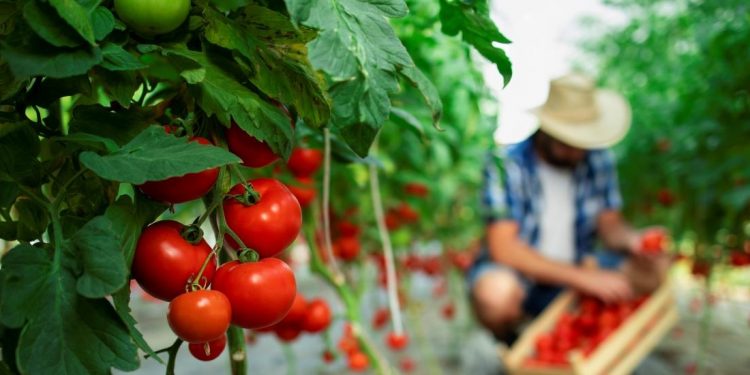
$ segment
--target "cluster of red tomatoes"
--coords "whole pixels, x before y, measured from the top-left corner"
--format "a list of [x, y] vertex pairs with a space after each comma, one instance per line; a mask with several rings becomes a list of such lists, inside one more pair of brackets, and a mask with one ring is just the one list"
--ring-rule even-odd
[[317, 298], [308, 301], [301, 293], [297, 293], [292, 306], [287, 315], [279, 322], [271, 326], [256, 330], [262, 332], [273, 332], [280, 341], [287, 342], [292, 342], [296, 340], [302, 332], [311, 333], [319, 333], [326, 329], [330, 326], [332, 319], [332, 313], [328, 304], [325, 300]]
[[[314, 300], [308, 303], [297, 293], [295, 275], [286, 263], [274, 257], [292, 244], [301, 230], [302, 214], [298, 198], [280, 181], [270, 178], [256, 178], [233, 186], [220, 205], [228, 229], [223, 242], [242, 253], [239, 259], [219, 265], [216, 254], [205, 241], [199, 227], [168, 220], [157, 221], [144, 229], [137, 243], [132, 266], [132, 275], [142, 289], [156, 298], [170, 302], [167, 317], [168, 323], [177, 336], [190, 344], [191, 353], [199, 359], [208, 360], [218, 357], [226, 343], [225, 333], [231, 324], [248, 329], [261, 329], [272, 326], [279, 336], [288, 339], [302, 331], [317, 332], [327, 327], [331, 318], [330, 310], [324, 301]], [[138, 186], [140, 190], [152, 199], [171, 204], [175, 204], [200, 198], [212, 190], [219, 172], [217, 167], [209, 170], [159, 181], [150, 181]], [[279, 159], [266, 144], [249, 135], [233, 124], [226, 133], [228, 149], [240, 157], [245, 166], [253, 168], [263, 167]], [[308, 178], [321, 166], [322, 154], [316, 150], [296, 149], [287, 165], [296, 178]], [[206, 144], [210, 143], [206, 138], [194, 137], [191, 141]]]
[[594, 297], [582, 296], [577, 311], [563, 313], [556, 323], [552, 331], [539, 335], [535, 340], [535, 354], [526, 360], [525, 365], [530, 366], [568, 366], [568, 353], [574, 350], [580, 350], [584, 356], [588, 356], [610, 335], [639, 307], [645, 302], [648, 297], [644, 296], [632, 301], [606, 305]]

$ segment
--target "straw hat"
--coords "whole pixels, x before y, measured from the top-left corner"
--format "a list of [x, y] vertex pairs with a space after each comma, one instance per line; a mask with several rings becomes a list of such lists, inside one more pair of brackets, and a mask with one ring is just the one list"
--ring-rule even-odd
[[631, 122], [631, 109], [626, 100], [619, 94], [611, 90], [597, 89], [593, 80], [585, 75], [572, 73], [551, 81], [547, 101], [541, 106], [530, 111], [538, 117], [541, 129], [555, 138], [569, 145], [584, 149], [593, 149], [604, 148], [614, 145], [624, 137], [629, 129]]

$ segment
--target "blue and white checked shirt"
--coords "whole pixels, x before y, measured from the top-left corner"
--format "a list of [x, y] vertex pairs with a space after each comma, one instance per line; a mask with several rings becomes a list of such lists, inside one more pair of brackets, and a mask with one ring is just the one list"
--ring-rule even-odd
[[[483, 217], [488, 224], [498, 220], [510, 219], [518, 222], [520, 237], [534, 247], [538, 246], [539, 235], [542, 189], [536, 170], [538, 159], [533, 149], [531, 137], [523, 142], [508, 147], [503, 155], [495, 152], [488, 155], [483, 172], [482, 207]], [[613, 155], [610, 150], [594, 150], [588, 152], [585, 158], [574, 170], [575, 206], [575, 259], [577, 264], [585, 254], [593, 252], [596, 239], [596, 217], [604, 210], [621, 208], [622, 201], [618, 183], [616, 167]], [[478, 261], [489, 261], [486, 246]]]

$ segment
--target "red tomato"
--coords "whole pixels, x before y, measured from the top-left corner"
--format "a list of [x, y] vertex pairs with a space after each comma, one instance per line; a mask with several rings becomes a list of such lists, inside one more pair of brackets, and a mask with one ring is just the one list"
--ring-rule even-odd
[[359, 351], [359, 346], [357, 341], [353, 337], [347, 336], [343, 336], [338, 343], [338, 348], [344, 353], [348, 355]]
[[367, 369], [369, 365], [369, 360], [367, 356], [363, 353], [359, 351], [357, 351], [348, 355], [348, 365], [351, 370], [355, 372], [359, 372], [363, 371]]
[[404, 190], [407, 195], [418, 197], [426, 197], [429, 193], [429, 188], [425, 185], [420, 183], [416, 183], [412, 182], [413, 183], [408, 183], [404, 185]]
[[339, 237], [333, 244], [333, 248], [335, 255], [336, 255], [343, 260], [350, 261], [356, 259], [359, 254], [361, 247], [358, 237]]
[[[296, 238], [300, 231], [302, 220], [302, 213], [299, 203], [292, 193], [278, 180], [261, 178], [249, 181], [249, 182], [260, 197], [258, 202], [247, 206], [234, 198], [228, 197], [223, 204], [227, 224], [240, 238], [246, 246], [258, 252], [261, 258], [274, 256], [290, 245]], [[230, 189], [229, 195], [239, 195], [245, 193], [245, 188], [241, 183]], [[224, 237], [228, 243], [235, 248], [239, 247], [229, 234]]]
[[357, 236], [360, 234], [361, 230], [359, 226], [347, 220], [340, 220], [335, 224], [337, 232], [340, 236], [345, 237]]
[[401, 225], [400, 219], [399, 218], [397, 214], [390, 210], [385, 214], [385, 223], [386, 227], [389, 231], [393, 231], [398, 229]]
[[291, 308], [285, 317], [278, 323], [279, 325], [298, 326], [303, 322], [307, 314], [307, 302], [302, 294], [297, 293]]
[[614, 329], [620, 324], [618, 313], [609, 309], [604, 310], [599, 317], [599, 323], [598, 321], [599, 329], [602, 331], [609, 329]]
[[[210, 191], [217, 179], [220, 168], [211, 168], [200, 172], [191, 173], [181, 176], [174, 177], [159, 181], [148, 181], [138, 187], [144, 194], [157, 201], [175, 204], [190, 201], [201, 197]], [[207, 139], [200, 137], [193, 137], [190, 142], [197, 142], [201, 144], [211, 144]]]
[[281, 260], [274, 258], [268, 258], [255, 262], [240, 263], [236, 260], [223, 265], [218, 269], [213, 281], [212, 288], [225, 294], [232, 305], [232, 323], [244, 328], [253, 329], [265, 327], [275, 324], [284, 318], [292, 307], [297, 292], [295, 277], [290, 267]]
[[450, 320], [454, 318], [455, 312], [455, 306], [451, 303], [449, 302], [442, 307], [441, 312], [443, 316], [446, 320]]
[[218, 357], [222, 353], [225, 348], [227, 339], [226, 335], [222, 335], [220, 338], [204, 343], [189, 343], [189, 349], [190, 353], [197, 359], [203, 361], [210, 361]]
[[425, 273], [430, 276], [435, 276], [439, 275], [442, 271], [442, 266], [440, 260], [437, 256], [432, 256], [424, 259], [421, 263], [422, 268]]
[[323, 361], [327, 363], [331, 363], [335, 360], [335, 356], [334, 353], [329, 350], [327, 350], [323, 352], [322, 357]]
[[312, 299], [307, 306], [306, 316], [302, 322], [302, 329], [307, 332], [316, 333], [325, 329], [330, 325], [332, 318], [332, 313], [326, 301], [321, 299]]
[[691, 269], [691, 274], [695, 276], [704, 277], [708, 277], [711, 271], [711, 265], [709, 262], [701, 260], [694, 260]]
[[314, 174], [319, 168], [323, 162], [324, 154], [319, 150], [298, 147], [293, 150], [288, 162], [287, 166], [294, 176], [299, 177], [308, 177]]
[[[169, 301], [186, 291], [186, 286], [197, 274], [206, 258], [211, 254], [211, 248], [202, 238], [199, 243], [194, 245], [182, 237], [181, 233], [187, 227], [175, 221], [166, 220], [153, 223], [144, 229], [137, 243], [132, 265], [132, 275], [144, 291], [153, 296], [165, 301]], [[210, 283], [216, 268], [216, 259], [211, 259], [203, 273], [205, 284]]]
[[405, 357], [401, 360], [400, 365], [400, 367], [403, 372], [408, 373], [412, 372], [416, 367], [416, 365], [413, 359], [409, 357]]
[[304, 208], [308, 206], [313, 202], [315, 198], [317, 193], [314, 182], [315, 181], [308, 177], [297, 177], [296, 179], [298, 183], [294, 184], [287, 185], [287, 187], [292, 194], [293, 194], [298, 201], [301, 207]]
[[254, 168], [261, 168], [277, 160], [278, 156], [274, 153], [267, 144], [248, 134], [243, 130], [233, 121], [226, 134], [228, 147], [230, 151], [240, 157], [243, 161], [243, 165]]
[[394, 332], [390, 332], [387, 336], [387, 340], [386, 341], [388, 345], [392, 350], [397, 351], [401, 350], [407, 346], [409, 341], [407, 334], [398, 334]]
[[459, 270], [464, 273], [468, 271], [471, 266], [473, 262], [473, 256], [468, 252], [451, 252], [450, 257], [451, 263]]
[[230, 302], [223, 293], [213, 290], [197, 290], [180, 295], [170, 302], [167, 314], [167, 319], [170, 327], [179, 338], [190, 343], [205, 343], [220, 338], [229, 327], [232, 314]]
[[543, 352], [552, 350], [554, 346], [554, 339], [552, 334], [548, 333], [543, 333], [536, 338], [535, 347], [537, 352]]
[[599, 312], [602, 306], [602, 302], [594, 297], [588, 296], [583, 296], [580, 300], [580, 308], [582, 315], [587, 314], [598, 315]]
[[283, 342], [291, 342], [297, 339], [300, 335], [301, 331], [298, 327], [291, 325], [285, 325], [282, 324], [275, 326], [274, 332], [279, 339]]
[[672, 206], [675, 202], [676, 199], [674, 194], [668, 189], [664, 188], [663, 188], [658, 191], [658, 200], [664, 207], [668, 207]]
[[645, 253], [660, 253], [665, 250], [666, 233], [659, 229], [651, 229], [644, 232], [641, 237], [641, 250]]
[[744, 267], [750, 265], [750, 254], [738, 251], [734, 251], [730, 253], [730, 264], [736, 267]]
[[414, 222], [418, 221], [420, 217], [419, 213], [412, 208], [408, 203], [402, 202], [397, 206], [396, 211], [398, 215], [403, 222]]
[[373, 316], [372, 321], [372, 325], [375, 330], [379, 330], [385, 327], [390, 318], [390, 314], [388, 308], [379, 308]]

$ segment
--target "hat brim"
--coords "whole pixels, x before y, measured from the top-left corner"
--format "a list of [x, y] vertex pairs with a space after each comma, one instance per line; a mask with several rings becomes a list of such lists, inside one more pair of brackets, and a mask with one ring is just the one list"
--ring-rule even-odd
[[545, 111], [543, 106], [530, 110], [539, 120], [539, 125], [541, 129], [555, 138], [569, 145], [583, 149], [598, 149], [610, 147], [624, 138], [630, 128], [632, 116], [630, 107], [625, 99], [619, 94], [610, 90], [597, 90], [594, 96], [599, 115], [595, 120], [583, 122], [573, 122], [559, 118]]

